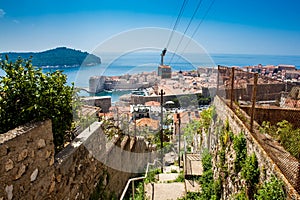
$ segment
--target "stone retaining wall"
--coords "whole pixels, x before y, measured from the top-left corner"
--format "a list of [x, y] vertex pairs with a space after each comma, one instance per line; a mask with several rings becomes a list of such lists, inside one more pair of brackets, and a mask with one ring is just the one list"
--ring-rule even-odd
[[[260, 175], [260, 181], [268, 180], [273, 175], [282, 180], [284, 183], [286, 191], [290, 199], [300, 199], [299, 193], [296, 190], [287, 179], [283, 174], [276, 163], [275, 163], [264, 149], [253, 136], [249, 130], [244, 124], [226, 104], [217, 96], [216, 96], [214, 100], [214, 105], [216, 109], [217, 118], [224, 122], [228, 120], [231, 129], [234, 134], [238, 134], [243, 132], [247, 141], [247, 155], [255, 153], [259, 164], [260, 172], [264, 172], [265, 175]], [[242, 186], [232, 182], [225, 187], [229, 191], [224, 191], [225, 194], [232, 194], [232, 191], [237, 191], [237, 188], [239, 188]], [[210, 137], [211, 141], [207, 142], [213, 145], [210, 146], [214, 147], [217, 139], [216, 137]], [[227, 160], [232, 160], [229, 154]], [[280, 148], [281, 151], [286, 151], [284, 149]], [[215, 165], [215, 171], [217, 168]], [[258, 126], [258, 124], [255, 125]]]
[[[0, 199], [88, 199], [92, 196], [105, 198], [118, 197], [122, 192], [128, 179], [134, 175], [130, 170], [123, 170], [115, 165], [108, 165], [108, 160], [112, 157], [121, 159], [123, 154], [134, 152], [139, 156], [139, 152], [147, 152], [147, 148], [145, 142], [141, 139], [132, 138], [128, 136], [115, 138], [109, 143], [103, 133], [99, 122], [94, 123], [84, 131], [70, 144], [54, 157], [54, 150], [52, 128], [50, 119], [48, 121], [31, 124], [13, 130], [0, 136]], [[140, 159], [133, 163], [136, 168], [143, 169], [149, 158]], [[127, 163], [133, 160], [127, 159]], [[113, 152], [117, 152], [117, 154], [110, 154]], [[126, 163], [124, 159], [122, 164]], [[111, 160], [116, 161], [117, 159]]]

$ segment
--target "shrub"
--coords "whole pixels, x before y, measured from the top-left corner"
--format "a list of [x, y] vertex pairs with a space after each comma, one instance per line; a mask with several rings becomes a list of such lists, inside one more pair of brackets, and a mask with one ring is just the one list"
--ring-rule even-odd
[[236, 173], [239, 173], [242, 168], [243, 165], [245, 161], [247, 154], [246, 140], [243, 134], [243, 133], [238, 134], [240, 135], [234, 136], [233, 143], [233, 147], [235, 151], [236, 155], [236, 158], [234, 162], [234, 168]]
[[270, 181], [264, 183], [262, 187], [258, 190], [256, 196], [255, 194], [255, 199], [260, 200], [272, 200], [270, 199], [282, 200], [286, 199], [286, 194], [285, 194], [282, 181], [278, 180], [277, 178], [273, 176], [270, 180]]
[[73, 94], [73, 86], [66, 86], [67, 76], [60, 71], [56, 71], [52, 73], [48, 73], [44, 74], [41, 69], [37, 69], [33, 67], [30, 60], [24, 60], [20, 58], [14, 63], [8, 61], [8, 56], [6, 59], [0, 61], [0, 66], [7, 75], [0, 77], [0, 133], [4, 133], [13, 128], [31, 121], [41, 121], [47, 119], [52, 119], [52, 129], [54, 136], [54, 142], [56, 149], [56, 151], [63, 147], [66, 131], [71, 129], [73, 118], [72, 102]]

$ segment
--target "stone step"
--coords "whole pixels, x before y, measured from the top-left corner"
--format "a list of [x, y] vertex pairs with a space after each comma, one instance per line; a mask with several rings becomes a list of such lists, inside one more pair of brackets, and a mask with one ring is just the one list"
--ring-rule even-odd
[[145, 187], [145, 193], [146, 199], [163, 200], [175, 200], [184, 196], [185, 196], [185, 187], [183, 182], [176, 182], [172, 183], [158, 183], [146, 184]]
[[158, 181], [161, 182], [174, 181], [179, 175], [179, 173], [164, 173], [162, 174], [158, 174]]

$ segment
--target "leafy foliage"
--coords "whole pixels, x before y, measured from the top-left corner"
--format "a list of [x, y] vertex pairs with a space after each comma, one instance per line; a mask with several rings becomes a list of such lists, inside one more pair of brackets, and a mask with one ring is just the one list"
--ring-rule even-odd
[[154, 169], [156, 170], [149, 171], [145, 180], [143, 181], [146, 183], [157, 182], [156, 175], [162, 172], [161, 171], [160, 169]]
[[182, 170], [179, 175], [178, 175], [174, 181], [175, 182], [184, 182], [185, 178]]
[[189, 145], [192, 144], [194, 136], [194, 134], [201, 134], [201, 124], [199, 120], [192, 120], [191, 122], [186, 125], [183, 129], [184, 133], [184, 135], [186, 138], [186, 140]]
[[207, 149], [203, 152], [202, 159], [203, 175], [201, 176], [199, 180], [201, 185], [202, 190], [200, 194], [201, 199], [220, 199], [221, 193], [221, 182], [222, 181], [218, 180], [215, 182], [213, 178], [212, 163], [212, 156]]
[[74, 93], [73, 86], [66, 86], [67, 77], [60, 71], [44, 74], [41, 69], [37, 69], [32, 66], [31, 60], [24, 60], [20, 58], [14, 63], [8, 61], [8, 56], [6, 59], [0, 61], [0, 67], [5, 71], [6, 75], [1, 77], [0, 78], [0, 133], [4, 133], [9, 130], [33, 120], [38, 121], [48, 119], [52, 119], [52, 128], [54, 136], [54, 143], [57, 150], [63, 147], [66, 131], [71, 130], [73, 115], [72, 103]]
[[[137, 183], [137, 188], [136, 186], [135, 191], [134, 200], [143, 200], [145, 199], [144, 194], [144, 182], [142, 181], [135, 181], [135, 186]], [[128, 199], [132, 200], [133, 198], [132, 193], [130, 193], [130, 198]]]
[[270, 135], [280, 142], [281, 145], [290, 153], [295, 157], [299, 159], [300, 159], [300, 129], [298, 128], [294, 128], [291, 123], [285, 120], [279, 122], [275, 125], [271, 125], [270, 122], [263, 122], [261, 127], [260, 130], [261, 133], [269, 134]]
[[19, 57], [27, 58], [33, 56], [32, 61], [33, 65], [41, 67], [42, 66], [63, 66], [65, 65], [70, 66], [91, 65], [100, 64], [102, 60], [98, 57], [92, 54], [90, 54], [86, 52], [82, 52], [78, 50], [69, 49], [65, 47], [58, 47], [60, 48], [53, 49], [38, 53], [32, 53], [34, 52], [26, 53], [4, 53], [4, 54], [9, 56], [9, 57], [13, 62], [17, 61]]
[[241, 172], [242, 172], [242, 176], [245, 180], [247, 185], [247, 193], [248, 197], [252, 197], [255, 191], [254, 190], [256, 185], [259, 181], [259, 177], [260, 173], [258, 165], [258, 163], [256, 155], [254, 153], [249, 156], [247, 156], [246, 160]]
[[233, 147], [236, 153], [236, 158], [234, 162], [235, 171], [236, 173], [240, 172], [245, 161], [247, 154], [246, 140], [243, 134], [243, 133], [238, 134], [240, 135], [234, 136], [233, 143]]
[[244, 189], [242, 190], [234, 196], [234, 200], [248, 200], [248, 198]]
[[270, 200], [274, 199], [278, 200], [282, 200], [286, 199], [286, 194], [285, 194], [282, 181], [278, 180], [277, 178], [273, 176], [270, 181], [264, 183], [262, 187], [258, 190], [256, 196], [255, 194], [255, 199], [260, 200]]
[[216, 107], [212, 106], [207, 109], [202, 111], [201, 113], [200, 122], [201, 123], [201, 127], [203, 127], [206, 132], [208, 131], [209, 127], [211, 124], [212, 119], [213, 119], [216, 114], [215, 108]]

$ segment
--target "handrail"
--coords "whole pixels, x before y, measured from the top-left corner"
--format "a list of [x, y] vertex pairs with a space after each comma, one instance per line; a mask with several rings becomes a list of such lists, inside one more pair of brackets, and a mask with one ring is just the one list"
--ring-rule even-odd
[[156, 162], [159, 162], [161, 164], [159, 160], [155, 159], [153, 163], [148, 162], [147, 165], [146, 171], [144, 176], [140, 177], [138, 177], [132, 178], [128, 180], [126, 185], [124, 189], [120, 198], [120, 200], [124, 200], [123, 199], [126, 193], [130, 183], [133, 181], [147, 178], [148, 174], [149, 166], [152, 165], [152, 166], [155, 165]]

